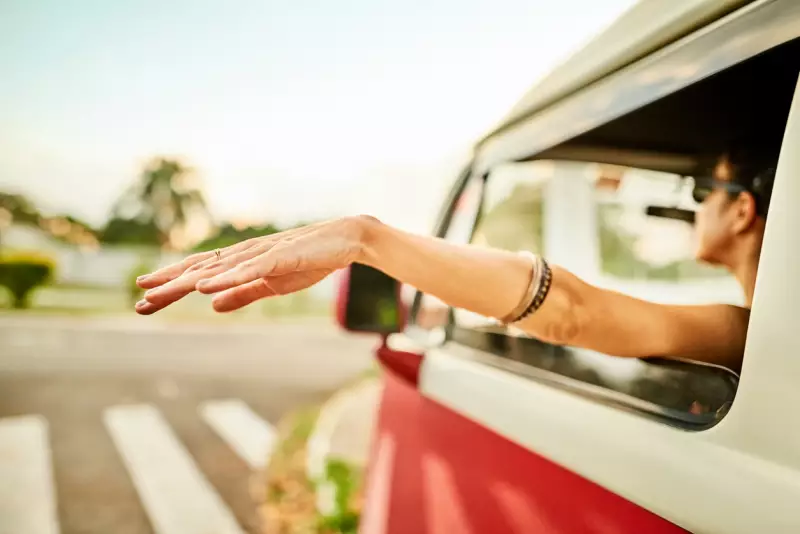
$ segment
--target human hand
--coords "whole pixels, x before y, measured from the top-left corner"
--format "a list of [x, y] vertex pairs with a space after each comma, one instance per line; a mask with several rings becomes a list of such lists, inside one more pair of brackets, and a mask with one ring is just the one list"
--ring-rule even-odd
[[194, 254], [179, 262], [136, 279], [139, 287], [148, 290], [135, 306], [136, 312], [143, 315], [153, 314], [196, 290], [205, 294], [214, 294], [212, 305], [217, 312], [233, 311], [262, 298], [292, 293], [314, 285], [334, 271], [348, 266], [359, 258], [363, 251], [365, 226], [370, 218], [361, 216], [333, 220], [244, 241], [219, 250], [219, 258], [215, 250]]

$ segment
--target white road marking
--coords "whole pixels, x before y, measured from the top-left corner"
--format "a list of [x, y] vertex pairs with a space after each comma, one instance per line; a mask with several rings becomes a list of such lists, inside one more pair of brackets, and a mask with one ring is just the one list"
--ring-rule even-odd
[[244, 534], [231, 512], [191, 458], [188, 452], [176, 437], [159, 411], [150, 404], [110, 407], [103, 413], [106, 426], [122, 457], [149, 517], [157, 534]]
[[0, 420], [0, 534], [57, 534], [59, 530], [52, 472], [52, 465], [46, 420], [40, 416], [20, 416]]
[[237, 399], [210, 401], [203, 404], [200, 409], [201, 416], [252, 469], [261, 470], [265, 468], [274, 446], [276, 439], [276, 432], [273, 426], [259, 417], [249, 406], [242, 401]]

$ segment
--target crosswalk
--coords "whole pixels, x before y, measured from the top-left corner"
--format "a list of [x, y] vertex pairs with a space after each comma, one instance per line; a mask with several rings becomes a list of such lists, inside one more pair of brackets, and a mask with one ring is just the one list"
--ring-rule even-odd
[[263, 469], [272, 451], [276, 436], [273, 427], [264, 421], [250, 409], [248, 405], [239, 399], [229, 399], [231, 400], [207, 402], [202, 405], [200, 410], [203, 418], [228, 444], [244, 460], [255, 470]]
[[5, 534], [23, 533], [38, 534], [54, 534], [58, 532], [46, 420], [38, 416], [23, 416], [0, 420], [0, 533]]
[[[242, 534], [246, 532], [237, 521], [232, 511], [202, 471], [158, 407], [149, 403], [110, 406], [103, 411], [103, 424], [124, 466], [155, 534]], [[58, 522], [57, 503], [48, 421], [39, 414], [0, 418], [0, 534], [63, 534]], [[203, 402], [197, 409], [197, 414], [253, 472], [263, 470], [274, 446], [276, 435], [273, 426], [259, 417], [246, 403], [238, 399], [221, 399]]]

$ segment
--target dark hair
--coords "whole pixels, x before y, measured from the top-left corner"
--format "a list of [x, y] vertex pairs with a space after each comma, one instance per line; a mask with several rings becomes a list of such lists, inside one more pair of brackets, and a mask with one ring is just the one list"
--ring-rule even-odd
[[763, 217], [767, 216], [773, 187], [780, 146], [775, 147], [775, 145], [766, 146], [753, 142], [752, 144], [744, 143], [734, 146], [725, 153], [733, 171], [731, 178], [732, 182], [740, 185], [754, 196], [757, 214]]
[[770, 167], [752, 178], [748, 187], [756, 202], [757, 213], [766, 218], [769, 207], [776, 171], [775, 167]]

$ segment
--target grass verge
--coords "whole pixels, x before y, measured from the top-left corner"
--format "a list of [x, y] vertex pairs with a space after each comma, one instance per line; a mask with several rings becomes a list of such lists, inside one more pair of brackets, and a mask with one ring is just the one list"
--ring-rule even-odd
[[[309, 480], [306, 469], [307, 444], [315, 426], [322, 404], [293, 412], [278, 424], [278, 444], [270, 460], [258, 498], [264, 533], [272, 534], [356, 534], [361, 513], [363, 497], [363, 475], [362, 470], [346, 462], [333, 458], [327, 461], [323, 480]], [[333, 491], [333, 511], [328, 515], [322, 516], [317, 510], [317, 499], [319, 491]], [[364, 373], [360, 379], [376, 376], [377, 371], [370, 369]]]

